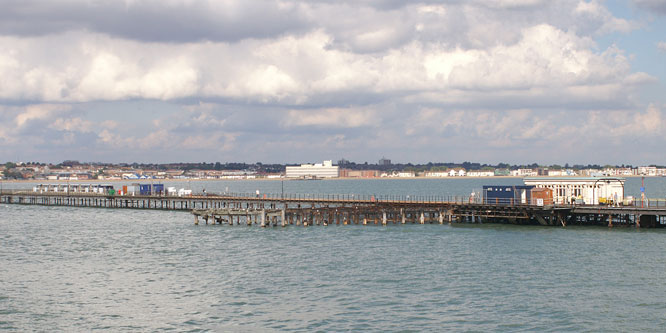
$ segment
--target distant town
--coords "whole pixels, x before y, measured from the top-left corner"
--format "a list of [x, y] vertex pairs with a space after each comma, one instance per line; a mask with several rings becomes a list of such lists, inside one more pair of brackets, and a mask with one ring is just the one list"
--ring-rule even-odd
[[350, 162], [344, 158], [334, 163], [330, 160], [319, 163], [306, 164], [220, 163], [169, 163], [161, 164], [117, 163], [83, 163], [71, 160], [56, 164], [32, 162], [6, 162], [0, 166], [0, 180], [129, 180], [152, 179], [237, 179], [322, 178], [414, 178], [418, 177], [431, 178], [468, 177], [520, 177], [543, 176], [559, 177], [574, 176], [666, 176], [666, 167], [653, 165], [636, 167], [628, 165], [617, 166], [605, 165], [539, 165], [535, 163], [530, 165], [511, 165], [503, 163], [492, 165], [468, 162], [458, 163], [394, 164], [389, 159], [383, 158], [374, 164]]

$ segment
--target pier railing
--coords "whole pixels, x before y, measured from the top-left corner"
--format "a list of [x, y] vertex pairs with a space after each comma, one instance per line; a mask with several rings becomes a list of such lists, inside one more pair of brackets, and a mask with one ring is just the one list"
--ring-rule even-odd
[[268, 200], [301, 201], [320, 201], [343, 202], [357, 202], [361, 203], [374, 202], [393, 202], [416, 203], [482, 203], [482, 198], [475, 196], [463, 196], [421, 195], [403, 195], [381, 194], [332, 194], [320, 193], [316, 194], [310, 193], [261, 193], [258, 195], [255, 193], [232, 192], [217, 194], [207, 194], [208, 197], [224, 197], [252, 199], [257, 200], [263, 199]]
[[[482, 198], [475, 196], [462, 196], [420, 195], [355, 194], [295, 193], [260, 193], [260, 194], [244, 192], [226, 192], [222, 193], [196, 193], [191, 195], [181, 196], [158, 194], [149, 195], [153, 197], [178, 198], [215, 199], [237, 199], [283, 201], [319, 201], [342, 202], [357, 202], [361, 203], [376, 202], [431, 203], [482, 203]], [[18, 194], [26, 194], [61, 196], [102, 196], [125, 197], [146, 197], [146, 195], [134, 194], [126, 194], [122, 195], [116, 194], [111, 195], [104, 193], [82, 192], [37, 192], [27, 189], [3, 189], [0, 193], [5, 195]]]
[[434, 204], [438, 203], [457, 204], [477, 204], [507, 206], [540, 206], [577, 207], [581, 206], [602, 207], [624, 207], [647, 208], [666, 208], [666, 199], [658, 198], [647, 198], [643, 200], [636, 198], [630, 201], [625, 200], [621, 202], [598, 204], [582, 204], [556, 203], [546, 200], [545, 202], [538, 199], [525, 200], [509, 198], [485, 198], [479, 195], [456, 196], [452, 195], [408, 195], [386, 194], [357, 194], [303, 193], [260, 193], [260, 194], [245, 192], [200, 193], [184, 196], [157, 194], [147, 196], [138, 194], [111, 195], [104, 193], [82, 192], [35, 192], [29, 189], [1, 189], [0, 194], [5, 195], [29, 194], [59, 196], [89, 196], [102, 197], [106, 196], [121, 197], [137, 197], [190, 198], [200, 200], [210, 199], [255, 200], [286, 201], [297, 202], [301, 201], [308, 202], [333, 202], [356, 203], [379, 203]]

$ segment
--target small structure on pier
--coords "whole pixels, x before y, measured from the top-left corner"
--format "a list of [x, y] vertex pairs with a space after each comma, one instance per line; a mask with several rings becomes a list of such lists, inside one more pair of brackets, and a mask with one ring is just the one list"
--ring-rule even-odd
[[574, 202], [582, 204], [617, 203], [624, 199], [624, 188], [625, 178], [611, 177], [529, 177], [524, 180], [525, 185], [550, 189], [553, 191], [553, 201], [557, 204], [568, 204]]
[[484, 203], [489, 204], [502, 204], [506, 205], [513, 204], [522, 204], [524, 205], [531, 204], [531, 192], [536, 186], [525, 186], [517, 185], [519, 186], [507, 185], [491, 185], [489, 186], [483, 186]]

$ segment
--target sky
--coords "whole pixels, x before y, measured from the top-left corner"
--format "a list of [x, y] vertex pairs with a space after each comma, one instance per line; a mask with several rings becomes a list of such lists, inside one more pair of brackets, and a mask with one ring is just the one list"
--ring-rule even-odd
[[666, 0], [423, 0], [278, 0], [4, 0], [0, 14], [0, 161], [49, 162], [76, 160], [83, 162], [226, 162], [301, 163], [340, 159], [376, 163], [382, 156], [401, 163], [450, 162], [569, 164], [666, 164]]

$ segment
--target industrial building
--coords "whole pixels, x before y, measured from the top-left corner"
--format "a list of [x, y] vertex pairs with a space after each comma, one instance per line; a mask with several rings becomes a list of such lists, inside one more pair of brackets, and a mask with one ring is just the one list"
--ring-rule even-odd
[[300, 166], [286, 166], [286, 178], [306, 178], [310, 177], [319, 178], [335, 178], [339, 176], [339, 166], [332, 166], [332, 160], [327, 160], [322, 163], [312, 164], [303, 164]]
[[524, 179], [525, 185], [551, 189], [553, 197], [554, 203], [559, 204], [568, 204], [574, 202], [582, 204], [617, 203], [624, 201], [624, 187], [625, 179], [616, 177], [530, 177]]

